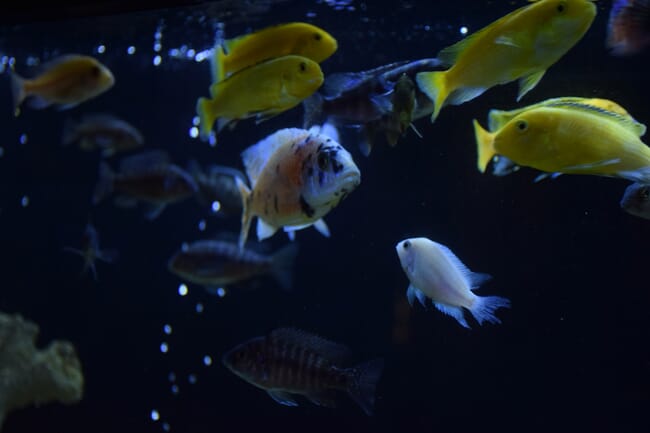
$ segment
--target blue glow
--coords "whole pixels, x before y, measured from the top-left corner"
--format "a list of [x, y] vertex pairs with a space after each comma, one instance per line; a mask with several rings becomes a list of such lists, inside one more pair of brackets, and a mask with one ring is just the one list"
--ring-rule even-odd
[[162, 342], [160, 345], [160, 349], [161, 353], [168, 353], [169, 349], [169, 347], [167, 343], [166, 342]]
[[152, 409], [150, 414], [151, 420], [155, 422], [159, 420], [160, 419], [160, 415], [158, 411], [154, 409]]
[[171, 325], [167, 324], [165, 324], [163, 328], [165, 334], [170, 335], [171, 335], [172, 331], [172, 329]]
[[136, 50], [135, 46], [130, 46], [127, 48], [127, 52], [130, 56], [131, 55], [135, 54]]
[[221, 206], [220, 202], [218, 201], [214, 201], [213, 203], [212, 201], [211, 209], [213, 213], [216, 213], [220, 210]]
[[189, 293], [188, 288], [185, 284], [180, 284], [178, 288], [178, 294], [181, 296], [185, 296]]

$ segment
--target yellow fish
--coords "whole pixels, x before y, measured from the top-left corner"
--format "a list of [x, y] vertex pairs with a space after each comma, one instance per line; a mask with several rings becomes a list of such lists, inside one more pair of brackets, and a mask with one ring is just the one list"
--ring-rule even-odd
[[625, 116], [631, 117], [627, 111], [617, 103], [610, 100], [597, 98], [567, 97], [559, 97], [546, 100], [536, 104], [513, 110], [507, 111], [492, 109], [488, 115], [488, 128], [491, 132], [495, 132], [502, 127], [513, 118], [522, 112], [541, 107], [565, 107], [570, 108], [579, 104], [588, 105]]
[[321, 218], [337, 205], [360, 184], [360, 172], [349, 153], [339, 144], [334, 130], [330, 133], [327, 126], [319, 130], [315, 128], [308, 130], [293, 128], [279, 130], [244, 151], [242, 157], [251, 185], [250, 190], [240, 178], [236, 179], [243, 201], [242, 224], [239, 244], [240, 250], [245, 245], [250, 225], [253, 217], [258, 216], [257, 233], [259, 241], [272, 236], [279, 228], [283, 228], [292, 238], [295, 231], [312, 225], [324, 235], [329, 237], [329, 231]]
[[574, 45], [578, 42], [590, 26], [596, 16], [596, 6], [589, 0], [537, 0], [532, 4], [518, 9], [453, 45], [444, 49], [438, 54], [438, 58], [451, 68], [445, 71], [419, 73], [416, 77], [418, 86], [435, 103], [431, 121], [435, 120], [441, 108], [448, 104], [459, 105], [478, 96], [491, 87], [520, 79], [518, 101], [538, 84], [547, 69], [558, 60]]
[[337, 41], [326, 31], [310, 24], [301, 22], [294, 22], [270, 27], [223, 42], [215, 47], [212, 59], [212, 70], [214, 82], [219, 82], [231, 74], [248, 67], [269, 59], [290, 55], [296, 55], [308, 58], [319, 63], [331, 56], [337, 49]]
[[31, 108], [40, 109], [56, 104], [64, 108], [69, 108], [97, 96], [112, 87], [114, 83], [114, 78], [110, 70], [93, 57], [77, 55], [65, 55], [41, 67], [43, 72], [33, 79], [26, 79], [14, 73], [11, 76], [11, 84], [14, 102], [14, 110], [18, 115], [18, 109], [25, 99], [29, 98], [28, 103]]
[[629, 180], [650, 183], [650, 149], [639, 139], [646, 132], [646, 126], [636, 121], [628, 114], [621, 114], [622, 107], [611, 112], [598, 106], [584, 103], [575, 103], [556, 106], [541, 106], [523, 111], [515, 116], [495, 132], [485, 131], [475, 119], [474, 126], [478, 150], [478, 168], [483, 173], [491, 158], [496, 154], [503, 155], [517, 164], [552, 173], [586, 174], [624, 178]]
[[231, 122], [255, 116], [260, 121], [292, 108], [314, 93], [323, 83], [323, 74], [318, 63], [304, 57], [290, 55], [266, 61], [240, 71], [224, 80], [212, 85], [211, 90], [212, 99], [200, 98], [197, 102], [197, 112], [200, 118], [201, 135], [205, 137], [209, 135], [215, 121], [219, 118], [218, 131]]

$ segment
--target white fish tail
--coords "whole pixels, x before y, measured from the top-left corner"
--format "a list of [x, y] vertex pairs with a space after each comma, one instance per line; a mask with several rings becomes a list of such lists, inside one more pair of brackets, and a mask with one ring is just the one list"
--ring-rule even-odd
[[99, 169], [99, 178], [93, 194], [93, 204], [97, 204], [113, 192], [113, 188], [114, 174], [109, 165], [105, 162], [101, 162]]
[[241, 230], [238, 245], [240, 250], [243, 251], [245, 245], [247, 240], [252, 218], [250, 214], [249, 198], [251, 195], [251, 191], [248, 187], [240, 178], [236, 178], [236, 183], [241, 195], [242, 201], [242, 207]]
[[292, 288], [293, 280], [293, 266], [298, 252], [298, 248], [297, 244], [293, 243], [284, 247], [273, 255], [272, 260], [272, 265], [271, 274], [285, 290], [289, 290]]
[[10, 74], [11, 82], [11, 87], [13, 99], [13, 103], [14, 113], [17, 115], [20, 106], [26, 97], [26, 94], [24, 84], [24, 79], [15, 73], [11, 72]]
[[496, 324], [501, 323], [500, 319], [494, 314], [497, 309], [502, 308], [510, 308], [510, 301], [506, 298], [495, 296], [490, 296], [486, 297], [476, 297], [473, 305], [469, 310], [480, 325], [487, 321], [487, 322]]

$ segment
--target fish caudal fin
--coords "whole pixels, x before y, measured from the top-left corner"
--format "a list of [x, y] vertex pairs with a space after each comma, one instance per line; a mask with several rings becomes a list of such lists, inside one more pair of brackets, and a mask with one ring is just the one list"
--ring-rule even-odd
[[435, 121], [449, 94], [447, 87], [445, 71], [438, 71], [434, 72], [421, 72], [416, 75], [416, 80], [420, 90], [426, 94], [433, 102], [434, 108], [431, 118], [431, 122]]
[[99, 178], [96, 186], [94, 191], [92, 200], [93, 204], [97, 204], [113, 192], [114, 174], [109, 165], [105, 162], [101, 162], [99, 169]]
[[495, 296], [489, 296], [487, 297], [477, 297], [474, 302], [474, 303], [470, 309], [470, 311], [479, 324], [481, 325], [486, 322], [497, 324], [502, 322], [498, 319], [494, 313], [498, 308], [510, 308], [510, 301], [506, 298]]
[[284, 247], [273, 255], [272, 260], [272, 265], [271, 274], [282, 287], [283, 289], [288, 290], [292, 289], [293, 279], [293, 266], [298, 253], [298, 244], [293, 243]]
[[385, 362], [381, 359], [376, 359], [360, 365], [353, 369], [353, 374], [350, 382], [348, 386], [348, 391], [350, 395], [361, 407], [368, 416], [372, 416], [374, 407], [376, 387]]
[[477, 151], [478, 155], [477, 164], [478, 170], [482, 173], [484, 173], [488, 164], [495, 154], [493, 143], [494, 143], [494, 134], [489, 132], [483, 128], [481, 126], [477, 120], [473, 121], [475, 136], [477, 144]]
[[13, 102], [14, 114], [17, 115], [19, 114], [19, 108], [22, 103], [26, 97], [25, 85], [24, 84], [25, 80], [16, 73], [11, 72], [10, 74], [12, 95], [13, 97]]
[[252, 216], [250, 215], [249, 198], [251, 194], [251, 191], [245, 183], [238, 177], [235, 180], [241, 196], [242, 202], [242, 211], [241, 226], [242, 224], [238, 245], [240, 250], [243, 251], [245, 245], [248, 237], [248, 233], [250, 229], [251, 222]]
[[212, 132], [213, 126], [217, 118], [213, 108], [213, 100], [208, 98], [202, 97], [197, 100], [196, 110], [200, 121], [200, 133], [201, 137], [205, 139], [209, 137], [210, 133]]
[[213, 83], [221, 82], [225, 77], [225, 59], [226, 55], [221, 44], [217, 44], [213, 49], [213, 52], [211, 58], [211, 71], [212, 75]]

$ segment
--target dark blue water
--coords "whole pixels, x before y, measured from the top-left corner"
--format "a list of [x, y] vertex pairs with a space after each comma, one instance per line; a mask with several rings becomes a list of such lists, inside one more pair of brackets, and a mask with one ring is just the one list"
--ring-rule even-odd
[[[71, 52], [94, 55], [113, 70], [117, 85], [107, 93], [68, 111], [25, 109], [18, 119], [12, 116], [9, 77], [5, 73], [0, 88], [1, 132], [0, 184], [1, 312], [19, 313], [40, 325], [40, 345], [59, 338], [75, 343], [86, 381], [83, 401], [70, 407], [54, 404], [12, 412], [3, 432], [150, 431], [203, 432], [226, 431], [441, 431], [647, 431], [650, 394], [650, 286], [648, 279], [650, 224], [623, 212], [617, 204], [628, 182], [616, 179], [569, 175], [534, 184], [535, 171], [525, 169], [503, 178], [477, 172], [472, 118], [483, 122], [490, 108], [516, 108], [516, 84], [497, 87], [465, 105], [446, 107], [432, 126], [426, 118], [416, 122], [422, 140], [409, 131], [395, 149], [379, 145], [368, 159], [361, 155], [349, 134], [341, 142], [351, 151], [362, 173], [361, 186], [325, 218], [333, 234], [328, 240], [310, 228], [296, 234], [301, 251], [295, 267], [295, 290], [289, 294], [265, 278], [252, 288], [230, 289], [222, 299], [188, 283], [189, 294], [179, 297], [180, 280], [166, 270], [167, 259], [185, 242], [239, 229], [239, 219], [218, 218], [192, 200], [168, 208], [155, 221], [147, 221], [140, 211], [115, 207], [110, 200], [95, 207], [90, 204], [100, 156], [60, 146], [63, 121], [93, 112], [111, 112], [135, 124], [146, 136], [146, 147], [167, 149], [181, 166], [191, 159], [241, 167], [239, 152], [278, 129], [302, 125], [301, 107], [258, 125], [249, 120], [220, 135], [216, 148], [190, 136], [196, 98], [207, 94], [210, 79], [208, 63], [170, 57], [169, 50], [187, 48], [200, 52], [210, 47], [219, 21], [228, 37], [283, 22], [308, 20], [337, 37], [339, 50], [321, 65], [325, 73], [362, 70], [399, 60], [429, 57], [461, 38], [460, 27], [475, 31], [525, 2], [459, 1], [440, 7], [431, 2], [349, 2], [354, 10], [313, 2], [286, 1], [273, 5], [268, 11], [220, 13], [218, 8], [196, 7], [3, 26], [0, 35], [0, 55], [15, 59], [15, 69], [26, 74], [29, 57], [44, 59]], [[241, 342], [285, 325], [305, 329], [351, 347], [360, 360], [383, 357], [387, 363], [378, 387], [375, 417], [368, 417], [345, 396], [336, 410], [306, 403], [297, 408], [283, 407], [224, 368], [219, 361], [224, 352]], [[495, 276], [479, 293], [504, 296], [512, 300], [512, 309], [498, 311], [503, 323], [466, 330], [434, 309], [403, 309], [408, 282], [393, 248], [399, 240], [422, 235], [449, 246], [471, 269]], [[647, 96], [649, 52], [626, 58], [611, 57], [603, 46], [610, 2], [598, 2], [599, 15], [582, 41], [546, 73], [541, 83], [522, 100], [522, 105], [560, 96], [600, 97], [617, 101], [642, 123], [650, 121]], [[77, 277], [82, 264], [78, 257], [61, 252], [65, 246], [78, 246], [89, 217], [100, 232], [102, 246], [120, 250], [120, 260], [112, 265], [98, 263], [98, 280]], [[286, 244], [286, 236], [278, 234], [271, 239], [271, 250]], [[162, 33], [160, 53], [153, 50], [156, 30]], [[393, 337], [396, 326], [406, 330], [401, 338]]]

